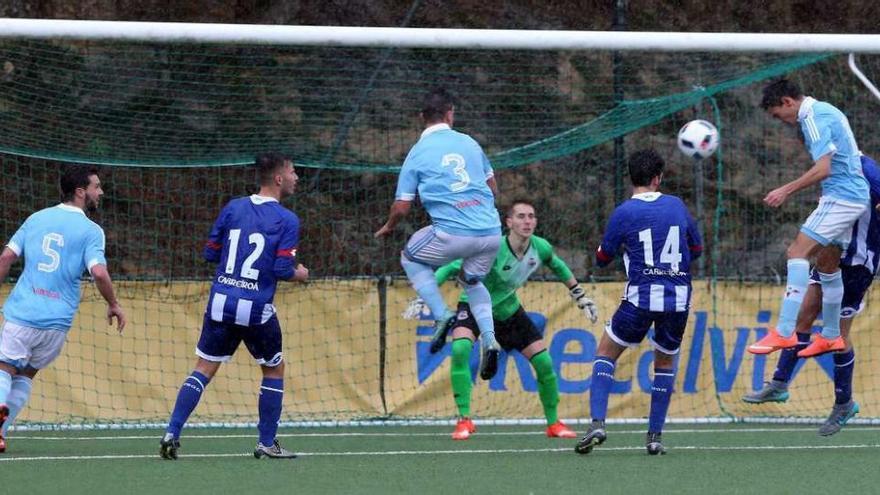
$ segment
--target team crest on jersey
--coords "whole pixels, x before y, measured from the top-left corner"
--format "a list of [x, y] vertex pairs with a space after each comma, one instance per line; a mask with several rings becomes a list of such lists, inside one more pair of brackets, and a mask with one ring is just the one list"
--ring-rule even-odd
[[458, 320], [464, 320], [468, 319], [469, 316], [468, 311], [464, 310], [460, 311], [459, 310], [457, 317]]
[[536, 259], [532, 257], [533, 258], [529, 258], [528, 262], [528, 266], [533, 267], [537, 265], [537, 261]]
[[512, 267], [509, 265], [505, 265], [502, 269], [503, 271], [507, 271], [511, 269]]

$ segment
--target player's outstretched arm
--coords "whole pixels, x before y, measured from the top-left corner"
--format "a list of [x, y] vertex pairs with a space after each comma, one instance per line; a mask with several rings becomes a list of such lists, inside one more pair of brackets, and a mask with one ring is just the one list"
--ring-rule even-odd
[[98, 264], [91, 267], [91, 273], [99, 292], [108, 304], [107, 316], [108, 320], [108, 324], [112, 325], [114, 316], [117, 321], [117, 329], [121, 335], [127, 322], [124, 312], [116, 299], [110, 275], [105, 265]]
[[764, 203], [771, 207], [778, 207], [782, 205], [790, 195], [796, 192], [819, 183], [830, 175], [831, 154], [826, 154], [818, 159], [812, 167], [797, 179], [786, 184], [769, 192], [764, 199]]
[[11, 267], [13, 263], [17, 260], [18, 256], [13, 250], [8, 247], [5, 247], [0, 255], [0, 282], [4, 281], [8, 275]]
[[402, 200], [396, 200], [391, 206], [388, 219], [384, 225], [374, 234], [375, 238], [385, 237], [391, 234], [396, 227], [396, 226], [409, 212], [412, 205], [412, 201]]

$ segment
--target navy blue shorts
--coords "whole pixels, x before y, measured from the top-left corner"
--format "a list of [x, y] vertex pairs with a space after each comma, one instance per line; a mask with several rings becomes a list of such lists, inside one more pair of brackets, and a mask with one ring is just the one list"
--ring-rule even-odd
[[[873, 281], [874, 276], [868, 268], [863, 265], [857, 265], [855, 266], [841, 266], [842, 282], [844, 286], [844, 291], [842, 299], [840, 317], [844, 319], [852, 318], [856, 315], [861, 312], [863, 300], [866, 293]], [[820, 278], [817, 270], [813, 269], [811, 273], [811, 284], [820, 284]]]
[[229, 361], [242, 341], [260, 366], [274, 367], [280, 364], [282, 360], [282, 339], [280, 326], [276, 316], [272, 316], [266, 323], [249, 327], [213, 321], [206, 312], [201, 335], [195, 352], [198, 356], [212, 362], [224, 362]]
[[606, 332], [613, 341], [620, 345], [627, 347], [637, 346], [643, 341], [652, 325], [654, 329], [654, 334], [650, 340], [653, 347], [665, 354], [673, 355], [679, 352], [683, 336], [687, 323], [689, 312], [654, 312], [639, 308], [627, 301], [623, 301], [606, 327]]

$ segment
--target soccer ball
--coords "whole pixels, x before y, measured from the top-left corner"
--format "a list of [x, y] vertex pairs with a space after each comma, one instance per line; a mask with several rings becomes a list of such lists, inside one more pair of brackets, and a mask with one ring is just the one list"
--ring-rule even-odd
[[714, 153], [719, 143], [719, 138], [718, 131], [712, 123], [704, 120], [694, 120], [685, 124], [680, 130], [678, 134], [677, 143], [680, 150], [686, 155], [693, 158], [699, 159], [708, 157]]

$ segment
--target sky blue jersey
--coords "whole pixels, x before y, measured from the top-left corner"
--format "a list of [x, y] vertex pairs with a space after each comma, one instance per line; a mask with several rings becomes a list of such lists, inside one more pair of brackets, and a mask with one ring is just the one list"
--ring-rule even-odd
[[487, 157], [477, 142], [467, 135], [453, 130], [446, 124], [437, 124], [426, 129], [408, 154], [401, 170], [395, 196], [396, 200], [413, 201], [418, 194], [435, 227], [446, 233], [463, 236], [480, 236], [497, 234], [501, 232], [499, 215], [495, 206], [493, 194], [486, 181], [494, 175]]
[[296, 256], [300, 233], [300, 220], [294, 213], [283, 206], [274, 198], [253, 195], [232, 200], [224, 207], [213, 226], [203, 252], [204, 259], [219, 264], [211, 287], [210, 297], [206, 311], [212, 320], [242, 326], [252, 326], [264, 323], [276, 314], [273, 302], [278, 280], [290, 280], [295, 272]]
[[831, 104], [806, 97], [802, 103], [798, 113], [798, 118], [804, 138], [805, 145], [814, 162], [826, 155], [831, 154], [830, 175], [821, 182], [823, 195], [858, 204], [867, 204], [869, 200], [869, 187], [862, 171], [859, 149], [846, 116], [838, 109]]
[[102, 228], [87, 217], [82, 209], [63, 204], [38, 211], [28, 217], [6, 245], [19, 256], [24, 256], [24, 269], [3, 307], [3, 313], [6, 320], [21, 325], [38, 329], [69, 331], [81, 299], [81, 277], [86, 269], [91, 270], [96, 264], [106, 265], [105, 252], [105, 237]]
[[599, 266], [604, 266], [611, 262], [620, 248], [624, 248], [624, 261], [628, 281], [625, 288], [623, 299], [642, 309], [657, 312], [680, 312], [688, 310], [691, 297], [691, 277], [689, 271], [690, 262], [702, 254], [702, 240], [695, 221], [682, 201], [677, 197], [656, 192], [649, 192], [635, 195], [618, 206], [611, 215], [604, 236], [596, 254], [596, 261]]

